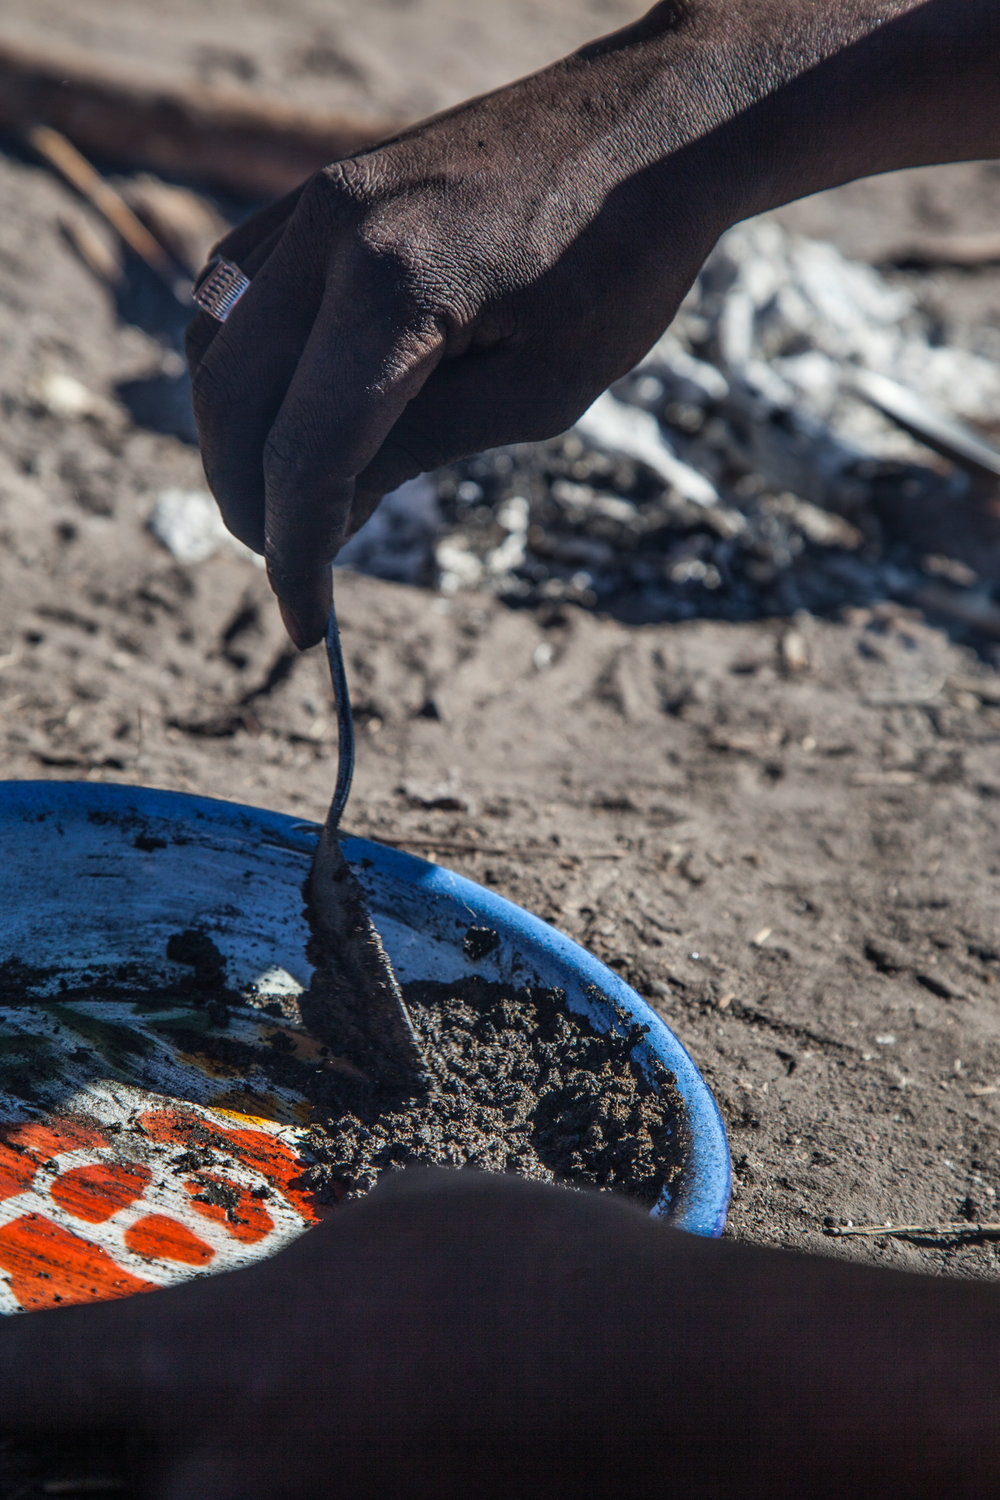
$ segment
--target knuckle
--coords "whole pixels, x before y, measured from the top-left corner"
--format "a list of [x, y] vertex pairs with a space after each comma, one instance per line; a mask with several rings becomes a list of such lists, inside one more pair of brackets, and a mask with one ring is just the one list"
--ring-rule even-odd
[[327, 226], [332, 221], [350, 229], [356, 265], [366, 278], [391, 294], [402, 318], [432, 321], [451, 332], [471, 324], [483, 303], [482, 276], [477, 257], [470, 253], [461, 225], [467, 218], [455, 201], [454, 185], [441, 181], [416, 180], [396, 154], [384, 150], [331, 164], [315, 175], [300, 202], [299, 213], [322, 215]]
[[346, 445], [337, 444], [333, 432], [311, 433], [302, 425], [282, 422], [268, 435], [263, 448], [263, 472], [268, 495], [276, 504], [296, 506], [303, 497], [331, 497], [353, 477], [354, 466]]
[[318, 182], [326, 191], [350, 202], [367, 202], [372, 191], [374, 174], [370, 158], [354, 158], [341, 159], [323, 168], [315, 175]]
[[331, 164], [316, 172], [306, 184], [296, 210], [296, 218], [319, 216], [326, 222], [355, 218], [362, 214], [372, 201], [374, 190], [373, 172], [365, 159], [348, 158]]

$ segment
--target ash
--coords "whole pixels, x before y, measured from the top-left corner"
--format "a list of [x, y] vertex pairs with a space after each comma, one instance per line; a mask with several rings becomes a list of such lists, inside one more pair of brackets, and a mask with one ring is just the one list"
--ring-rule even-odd
[[600, 397], [569, 432], [549, 442], [496, 450], [424, 476], [388, 500], [341, 557], [343, 562], [383, 576], [434, 585], [446, 593], [475, 588], [520, 606], [569, 602], [635, 622], [680, 620], [698, 616], [737, 620], [807, 611], [822, 614], [875, 599], [920, 600], [930, 584], [970, 596], [961, 619], [989, 609], [994, 560], [982, 542], [982, 505], [996, 494], [1000, 480], [984, 486], [982, 470], [953, 464], [903, 430], [872, 404], [886, 378], [943, 420], [986, 425], [1000, 409], [1000, 352], [941, 328], [909, 289], [845, 258], [829, 244], [794, 237], [765, 220], [738, 227], [721, 240], [671, 327], [633, 372]]

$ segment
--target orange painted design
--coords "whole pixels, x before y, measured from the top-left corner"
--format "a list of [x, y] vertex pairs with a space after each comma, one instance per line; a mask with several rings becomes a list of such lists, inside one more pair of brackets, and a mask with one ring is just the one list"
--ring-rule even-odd
[[40, 1215], [34, 1213], [19, 1218], [0, 1228], [0, 1267], [9, 1273], [11, 1291], [26, 1310], [112, 1299], [154, 1289], [152, 1284], [119, 1267], [106, 1252]]
[[[252, 1244], [266, 1237], [274, 1226], [274, 1221], [261, 1202], [248, 1190], [216, 1174], [207, 1173], [184, 1184], [192, 1197], [192, 1207], [198, 1214], [211, 1221], [221, 1224], [234, 1239], [241, 1243]], [[211, 1184], [219, 1184], [225, 1191], [225, 1196], [231, 1200], [228, 1206], [220, 1202], [202, 1201], [199, 1195], [205, 1195]]]
[[54, 1181], [51, 1188], [51, 1196], [63, 1208], [75, 1217], [90, 1223], [101, 1223], [109, 1219], [121, 1209], [141, 1197], [152, 1178], [152, 1173], [146, 1166], [137, 1165], [94, 1164], [68, 1170]]
[[148, 1258], [163, 1259], [191, 1265], [204, 1265], [214, 1257], [214, 1250], [181, 1223], [163, 1214], [151, 1214], [138, 1221], [125, 1232], [124, 1241], [129, 1250]]
[[316, 1198], [298, 1186], [304, 1164], [294, 1151], [279, 1138], [262, 1131], [237, 1127], [224, 1127], [193, 1112], [178, 1108], [147, 1111], [138, 1121], [151, 1139], [162, 1143], [206, 1147], [234, 1157], [274, 1185], [297, 1210], [306, 1222], [317, 1222], [320, 1216]]
[[0, 1145], [0, 1201], [15, 1196], [29, 1188], [34, 1179], [38, 1164], [33, 1158], [24, 1153], [13, 1150], [6, 1146]]
[[0, 1201], [27, 1189], [33, 1181], [38, 1167], [59, 1153], [85, 1147], [98, 1147], [108, 1144], [105, 1135], [86, 1120], [64, 1117], [48, 1123], [24, 1121], [0, 1125]]
[[107, 1136], [90, 1122], [80, 1118], [72, 1118], [67, 1116], [44, 1122], [25, 1122], [5, 1129], [0, 1132], [7, 1141], [24, 1147], [34, 1152], [40, 1162], [62, 1153], [86, 1147], [102, 1147], [108, 1144]]

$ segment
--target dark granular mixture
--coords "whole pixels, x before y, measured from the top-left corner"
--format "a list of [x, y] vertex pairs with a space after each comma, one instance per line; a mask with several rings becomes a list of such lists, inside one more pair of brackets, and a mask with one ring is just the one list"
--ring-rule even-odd
[[[647, 1032], [622, 1009], [614, 1010], [614, 1030], [600, 1031], [580, 1012], [570, 1011], [563, 990], [492, 982], [473, 976], [446, 983], [416, 980], [403, 986], [405, 1001], [430, 1074], [429, 1088], [417, 1097], [402, 1097], [379, 1085], [377, 1053], [360, 1061], [364, 1075], [345, 1058], [338, 1037], [331, 1035], [324, 991], [312, 989], [301, 996], [301, 1017], [308, 1031], [326, 1042], [325, 1064], [295, 1056], [288, 1031], [278, 1026], [264, 1049], [232, 1034], [229, 1011], [246, 1003], [228, 984], [223, 958], [205, 935], [197, 947], [188, 933], [172, 937], [167, 953], [194, 972], [159, 988], [127, 965], [60, 989], [58, 1000], [38, 997], [50, 975], [11, 959], [0, 965], [0, 1003], [47, 1007], [124, 1078], [142, 1061], [144, 1039], [121, 1023], [79, 1014], [72, 1001], [134, 997], [141, 986], [143, 1016], [156, 1030], [155, 1007], [159, 1002], [171, 1013], [164, 1023], [172, 1042], [245, 1076], [264, 1074], [312, 1104], [312, 1124], [305, 1145], [312, 1160], [302, 1183], [327, 1200], [368, 1191], [384, 1172], [414, 1163], [515, 1172], [530, 1178], [617, 1190], [651, 1206], [678, 1181], [689, 1146], [685, 1107], [672, 1072], [648, 1053], [640, 1066], [632, 1054]], [[37, 1060], [0, 1057], [0, 1087], [30, 1102], [48, 1075]], [[595, 990], [596, 1007], [607, 1013], [609, 1000]], [[190, 1024], [176, 1015], [178, 1005], [189, 1008]]]
[[338, 1110], [334, 1097], [317, 1101], [327, 1118], [313, 1127], [307, 1142], [315, 1159], [308, 1176], [320, 1196], [329, 1196], [344, 1183], [354, 1192], [368, 1190], [385, 1171], [415, 1162], [515, 1172], [540, 1181], [560, 1180], [617, 1190], [651, 1206], [679, 1177], [688, 1142], [675, 1076], [654, 1059], [641, 1068], [631, 1054], [646, 1032], [624, 1012], [617, 1013], [618, 1031], [597, 1031], [584, 1015], [567, 1010], [563, 991], [509, 986], [468, 977], [450, 984], [423, 981], [404, 985], [406, 1003], [431, 1072], [431, 1088], [422, 1099], [386, 1101], [355, 1099]]

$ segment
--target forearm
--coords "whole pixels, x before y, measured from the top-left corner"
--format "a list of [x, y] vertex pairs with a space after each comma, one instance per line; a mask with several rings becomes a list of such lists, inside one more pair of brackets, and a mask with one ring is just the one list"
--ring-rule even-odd
[[711, 0], [740, 24], [740, 48], [752, 56], [755, 30], [765, 31], [778, 83], [748, 115], [749, 134], [756, 157], [755, 181], [763, 208], [884, 170], [1000, 156], [1000, 6], [991, 0], [762, 0]]
[[206, 472], [230, 529], [264, 554], [293, 639], [302, 647], [321, 640], [329, 608], [330, 560], [383, 496], [416, 474], [485, 448], [550, 436], [569, 427], [601, 391], [630, 369], [668, 325], [715, 241], [733, 222], [783, 202], [859, 176], [920, 163], [1000, 155], [1000, 0], [665, 0], [640, 21], [533, 75], [449, 111], [315, 175], [294, 200], [223, 241], [219, 250], [250, 278], [251, 286], [225, 326], [203, 314], [188, 333], [195, 408]]
[[[994, 1494], [1000, 1485], [1000, 1293], [996, 1287], [901, 1273], [672, 1233], [621, 1202], [457, 1174], [451, 1180], [414, 1177], [368, 1210], [400, 1225], [384, 1242], [412, 1246], [382, 1284], [407, 1287], [411, 1298], [388, 1319], [386, 1349], [426, 1350], [426, 1319], [436, 1326], [449, 1369], [433, 1384], [393, 1353], [389, 1379], [399, 1385], [392, 1409], [412, 1423], [412, 1445], [402, 1442], [377, 1494], [424, 1493], [412, 1480], [415, 1455], [440, 1463], [439, 1482], [454, 1455], [451, 1483], [428, 1484], [426, 1493], [463, 1493], [476, 1472], [481, 1494], [608, 1495], [707, 1494], [741, 1500], [887, 1495], [960, 1497]], [[449, 1394], [449, 1444], [441, 1445], [440, 1392]]]
[[732, 220], [855, 178], [904, 167], [1000, 155], [1000, 7], [995, 0], [665, 0], [634, 25], [594, 43], [566, 62], [606, 84], [609, 151], [621, 161], [623, 134], [631, 133], [644, 177], [666, 165], [672, 190], [686, 159], [703, 192], [705, 170], [711, 173], [724, 217]]

